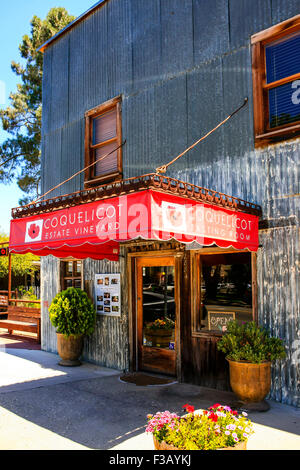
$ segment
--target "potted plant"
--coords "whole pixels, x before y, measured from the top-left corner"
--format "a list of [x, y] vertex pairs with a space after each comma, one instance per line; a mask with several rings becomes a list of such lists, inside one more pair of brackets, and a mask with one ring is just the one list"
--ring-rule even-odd
[[187, 404], [182, 407], [189, 413], [181, 417], [174, 413], [170, 413], [169, 411], [159, 412], [154, 415], [148, 415], [148, 423], [145, 432], [152, 433], [154, 442], [155, 449], [160, 450], [246, 450], [248, 438], [253, 432], [251, 421], [247, 417], [247, 413], [243, 412], [239, 415], [237, 411], [233, 411], [229, 406], [223, 406], [219, 404], [215, 404], [207, 410], [195, 412], [193, 406]]
[[220, 351], [224, 352], [229, 363], [230, 383], [233, 391], [241, 402], [247, 405], [249, 409], [266, 410], [270, 407], [263, 401], [270, 391], [271, 381], [271, 362], [286, 357], [284, 345], [281, 339], [270, 336], [269, 331], [253, 322], [248, 322], [240, 324], [235, 320], [228, 322], [226, 332], [218, 342], [217, 347]]
[[146, 340], [151, 342], [153, 347], [165, 347], [169, 346], [169, 342], [172, 341], [173, 332], [175, 327], [175, 322], [166, 317], [162, 319], [157, 319], [152, 322], [147, 324], [145, 328], [145, 334]]
[[76, 366], [82, 364], [79, 360], [82, 353], [83, 345], [83, 339], [84, 335], [89, 335], [94, 331], [96, 319], [96, 314], [94, 306], [86, 293], [80, 289], [71, 287], [57, 294], [53, 300], [49, 308], [49, 314], [52, 325], [56, 327], [57, 339], [57, 345], [58, 353], [62, 359], [58, 364], [66, 366]]

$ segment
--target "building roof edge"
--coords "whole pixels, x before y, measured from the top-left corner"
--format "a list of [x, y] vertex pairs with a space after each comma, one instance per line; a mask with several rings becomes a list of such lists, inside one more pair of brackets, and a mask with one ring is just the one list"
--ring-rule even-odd
[[98, 8], [108, 1], [109, 0], [100, 0], [89, 9], [79, 16], [56, 34], [43, 44], [37, 49], [40, 52], [44, 52], [49, 45], [71, 29], [91, 14]]

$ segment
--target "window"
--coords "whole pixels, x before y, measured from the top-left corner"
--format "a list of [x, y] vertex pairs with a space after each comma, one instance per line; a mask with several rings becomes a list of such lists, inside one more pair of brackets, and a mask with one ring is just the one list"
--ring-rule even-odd
[[75, 260], [67, 260], [61, 261], [61, 289], [64, 290], [70, 287], [82, 288], [82, 270], [83, 262], [80, 260]]
[[192, 332], [195, 337], [198, 333], [221, 334], [226, 330], [226, 325], [229, 320], [245, 321], [251, 321], [255, 318], [253, 305], [255, 293], [253, 290], [253, 266], [251, 253], [247, 252], [221, 252], [217, 251], [214, 253], [205, 252], [199, 254], [195, 253], [192, 259], [192, 279], [193, 287], [192, 291], [194, 296], [192, 307]]
[[300, 14], [293, 18], [252, 36], [253, 97], [254, 109], [254, 129], [256, 146], [267, 144], [300, 135]]
[[121, 145], [122, 138], [121, 133], [121, 123], [120, 98], [116, 98], [89, 111], [85, 115], [86, 124], [85, 135], [85, 168], [95, 162], [97, 162], [85, 171], [85, 187], [91, 187], [122, 178], [122, 157], [121, 148], [117, 148]]

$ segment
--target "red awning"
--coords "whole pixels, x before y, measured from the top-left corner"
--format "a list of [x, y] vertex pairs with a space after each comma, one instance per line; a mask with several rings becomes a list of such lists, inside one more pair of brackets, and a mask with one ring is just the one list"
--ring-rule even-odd
[[223, 248], [232, 247], [238, 249], [247, 249], [251, 251], [256, 251], [258, 247], [258, 216], [240, 211], [236, 211], [187, 198], [149, 189], [66, 208], [33, 216], [11, 220], [10, 243], [10, 252], [22, 254], [30, 252], [42, 256], [51, 254], [58, 257], [72, 256], [78, 258], [85, 258], [117, 260], [119, 255], [119, 243], [141, 238], [145, 240], [160, 240], [165, 241], [174, 239], [185, 244], [189, 244], [195, 241], [204, 246], [215, 245]]

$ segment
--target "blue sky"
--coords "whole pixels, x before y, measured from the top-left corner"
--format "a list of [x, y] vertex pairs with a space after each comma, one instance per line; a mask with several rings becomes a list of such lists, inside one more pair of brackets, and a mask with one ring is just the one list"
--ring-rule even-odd
[[[95, 0], [14, 0], [10, 2], [1, 1], [0, 12], [0, 107], [5, 107], [9, 104], [8, 99], [9, 93], [16, 90], [17, 78], [11, 69], [11, 61], [21, 62], [21, 60], [18, 48], [24, 34], [30, 34], [30, 21], [34, 15], [44, 19], [51, 8], [56, 7], [65, 7], [69, 13], [77, 17], [87, 10], [98, 1]], [[0, 232], [9, 233], [10, 211], [12, 207], [18, 206], [18, 201], [23, 194], [19, 189], [16, 184], [8, 185], [0, 184], [0, 196], [1, 200], [0, 217]], [[7, 134], [3, 130], [0, 122], [0, 142], [2, 142], [7, 138]]]

